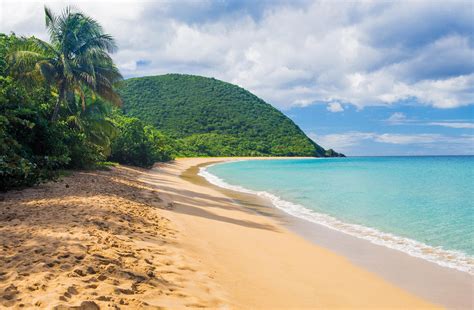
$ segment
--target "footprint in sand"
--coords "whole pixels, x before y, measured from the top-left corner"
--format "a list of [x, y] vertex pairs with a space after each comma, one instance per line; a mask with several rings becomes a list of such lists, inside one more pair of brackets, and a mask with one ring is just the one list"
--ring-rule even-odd
[[95, 289], [99, 286], [96, 284], [88, 284], [90, 285], [86, 285], [85, 288], [88, 289]]
[[78, 295], [79, 293], [75, 286], [73, 285], [67, 288], [67, 292], [72, 295]]
[[148, 264], [152, 265], [153, 263], [148, 259], [144, 259], [144, 261]]
[[7, 287], [4, 291], [3, 298], [4, 299], [8, 301], [10, 301], [16, 299], [16, 295], [17, 295], [20, 293], [18, 289], [15, 285], [11, 284], [11, 285]]
[[74, 272], [74, 274], [78, 275], [76, 276], [84, 277], [85, 275], [84, 271], [81, 269], [76, 269], [72, 272]]

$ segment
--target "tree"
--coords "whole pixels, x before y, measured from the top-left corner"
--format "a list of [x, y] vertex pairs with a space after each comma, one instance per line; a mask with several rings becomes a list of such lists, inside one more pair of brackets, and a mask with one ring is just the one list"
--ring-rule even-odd
[[55, 87], [57, 92], [57, 97], [51, 118], [53, 121], [57, 119], [61, 105], [70, 106], [76, 105], [76, 95], [80, 98], [82, 109], [86, 109], [85, 95], [86, 89], [117, 105], [121, 104], [120, 96], [114, 91], [113, 84], [123, 79], [108, 53], [114, 52], [116, 48], [115, 42], [111, 35], [105, 33], [98, 22], [80, 12], [68, 7], [59, 15], [53, 14], [49, 8], [45, 7], [46, 26], [50, 36], [50, 43], [35, 38], [20, 40], [11, 50], [9, 57], [12, 74], [24, 82], [28, 82], [40, 79]]
[[110, 155], [111, 149], [111, 141], [116, 138], [119, 132], [118, 128], [114, 124], [110, 117], [112, 114], [112, 107], [108, 104], [99, 98], [93, 98], [89, 92], [86, 92], [85, 108], [74, 107], [70, 109], [70, 115], [65, 120], [69, 127], [80, 132], [84, 133], [88, 141], [100, 147], [102, 154], [106, 157]]
[[167, 161], [173, 158], [172, 153], [171, 141], [166, 137], [151, 126], [148, 126], [138, 119], [127, 117], [118, 113], [112, 118], [120, 132], [118, 136], [112, 141], [110, 159], [120, 163], [143, 167], [151, 167], [156, 161]]

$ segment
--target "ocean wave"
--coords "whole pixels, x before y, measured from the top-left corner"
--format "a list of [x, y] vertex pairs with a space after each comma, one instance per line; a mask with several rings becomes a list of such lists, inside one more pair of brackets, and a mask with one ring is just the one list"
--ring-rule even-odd
[[415, 240], [398, 236], [388, 233], [382, 232], [376, 229], [356, 224], [346, 223], [326, 214], [318, 213], [298, 204], [287, 201], [273, 194], [263, 191], [256, 191], [245, 188], [241, 186], [229, 184], [220, 178], [210, 173], [205, 169], [211, 166], [201, 167], [198, 174], [203, 177], [212, 184], [220, 187], [236, 191], [259, 196], [269, 200], [277, 208], [292, 216], [325, 226], [331, 229], [351, 235], [368, 241], [372, 243], [400, 251], [415, 257], [424, 259], [437, 264], [441, 266], [451, 268], [474, 275], [474, 259], [464, 253], [457, 251], [443, 249], [442, 247], [434, 247]]

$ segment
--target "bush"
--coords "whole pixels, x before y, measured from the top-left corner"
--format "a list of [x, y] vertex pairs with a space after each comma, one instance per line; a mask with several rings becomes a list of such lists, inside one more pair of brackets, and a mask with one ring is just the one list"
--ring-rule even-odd
[[110, 160], [125, 164], [133, 165], [141, 167], [151, 167], [156, 161], [167, 161], [172, 159], [172, 151], [167, 141], [166, 137], [151, 126], [146, 126], [143, 122], [136, 118], [132, 118], [121, 115], [116, 115], [113, 120], [120, 133], [112, 142]]
[[8, 135], [8, 131], [1, 129], [2, 133], [0, 139], [0, 190], [5, 190], [16, 187], [31, 186], [49, 180], [54, 179], [58, 176], [56, 170], [66, 165], [69, 161], [69, 157], [65, 156], [54, 156], [46, 154], [35, 154], [27, 151], [26, 147], [21, 145], [14, 139]]
[[67, 167], [74, 169], [95, 169], [97, 164], [98, 163], [106, 160], [105, 156], [102, 154], [102, 150], [99, 146], [92, 143], [87, 140], [85, 134], [80, 132], [72, 132], [67, 139], [67, 144], [69, 147], [69, 152], [70, 162]]
[[64, 152], [65, 146], [61, 138], [61, 132], [53, 125], [48, 123], [42, 115], [41, 106], [36, 100], [40, 100], [44, 104], [48, 104], [48, 98], [40, 96], [32, 96], [10, 78], [0, 77], [0, 191], [16, 187], [29, 186], [57, 177], [54, 170], [64, 166], [69, 163], [69, 157]]
[[48, 110], [54, 100], [47, 89], [40, 87], [31, 88], [27, 91], [24, 87], [15, 82], [11, 77], [0, 77], [0, 190], [5, 190], [17, 187], [30, 186], [56, 178], [58, 169], [67, 168], [77, 168], [81, 169], [94, 168], [97, 162], [105, 160], [100, 147], [90, 142], [80, 130], [71, 127], [64, 121], [51, 122], [48, 118]]

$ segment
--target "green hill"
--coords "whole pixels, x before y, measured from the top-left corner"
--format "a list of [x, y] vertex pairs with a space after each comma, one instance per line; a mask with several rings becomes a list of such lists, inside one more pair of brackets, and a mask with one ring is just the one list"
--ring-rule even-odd
[[175, 138], [179, 155], [184, 156], [322, 156], [333, 154], [326, 151], [306, 136], [297, 125], [282, 113], [259, 98], [242, 88], [216, 79], [197, 76], [176, 74], [127, 79], [119, 90], [124, 102], [124, 111], [127, 115], [137, 117], [154, 126], [171, 137]]

